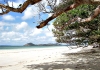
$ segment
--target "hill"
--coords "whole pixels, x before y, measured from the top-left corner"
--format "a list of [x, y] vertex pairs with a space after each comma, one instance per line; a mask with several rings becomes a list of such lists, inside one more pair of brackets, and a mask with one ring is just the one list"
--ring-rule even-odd
[[36, 45], [32, 43], [28, 43], [23, 46], [32, 46]]

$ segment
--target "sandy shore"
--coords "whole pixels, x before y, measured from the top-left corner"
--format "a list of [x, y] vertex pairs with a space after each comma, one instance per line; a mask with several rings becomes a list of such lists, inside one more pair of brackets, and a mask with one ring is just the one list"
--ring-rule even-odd
[[43, 63], [52, 62], [59, 59], [59, 58], [63, 56], [62, 53], [66, 51], [67, 50], [69, 49], [66, 47], [59, 48], [61, 47], [58, 48], [56, 47], [53, 48], [48, 48], [34, 49], [21, 49], [17, 50], [19, 49], [15, 50], [0, 50], [0, 70], [28, 70], [28, 68], [24, 66], [31, 64], [29, 65], [34, 64], [38, 64]]
[[[28, 49], [12, 50], [0, 50], [0, 70], [100, 70], [100, 66], [99, 68], [100, 62], [100, 53], [96, 53], [92, 54], [91, 53], [85, 54], [71, 54], [71, 55], [67, 53], [74, 53], [78, 52], [82, 50], [82, 48], [79, 48], [70, 50], [66, 47], [55, 47], [53, 48], [49, 48], [33, 49]], [[87, 47], [86, 49], [88, 49]]]

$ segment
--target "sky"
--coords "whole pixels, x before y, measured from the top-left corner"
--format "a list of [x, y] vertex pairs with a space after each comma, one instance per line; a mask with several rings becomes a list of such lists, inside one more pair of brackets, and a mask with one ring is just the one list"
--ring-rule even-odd
[[[48, 27], [48, 29], [46, 25], [45, 27], [41, 29], [37, 29], [36, 27], [38, 24], [37, 20], [39, 20], [38, 14], [40, 14], [37, 12], [38, 8], [34, 7], [36, 6], [31, 5], [22, 13], [11, 12], [9, 13], [4, 15], [0, 15], [0, 45], [23, 45], [27, 43], [31, 43], [30, 42], [34, 44], [43, 44], [52, 43], [56, 43], [55, 38], [53, 36], [52, 30], [53, 26], [53, 24], [52, 26], [53, 21], [50, 22]], [[26, 0], [14, 0], [13, 4], [16, 9], [20, 3], [21, 4]], [[41, 13], [42, 14], [41, 18], [45, 19], [49, 17], [51, 15]], [[9, 3], [9, 5], [13, 5], [12, 4], [11, 0], [7, 3]], [[43, 4], [44, 2], [46, 7], [46, 3], [45, 1], [47, 0], [43, 0]], [[2, 1], [4, 0], [0, 0], [0, 3], [4, 2]], [[59, 2], [60, 1], [56, 2], [59, 3]], [[1, 9], [0, 11], [1, 13]]]

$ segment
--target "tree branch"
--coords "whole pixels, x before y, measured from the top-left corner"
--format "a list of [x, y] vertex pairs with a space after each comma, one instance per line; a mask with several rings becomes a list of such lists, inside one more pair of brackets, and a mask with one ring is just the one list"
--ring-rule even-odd
[[83, 19], [82, 18], [80, 22], [88, 22], [92, 20], [97, 17], [100, 13], [100, 4], [94, 11], [92, 15], [91, 13], [91, 16], [87, 18]]
[[[74, 0], [75, 3], [74, 3], [68, 7], [63, 10], [61, 10], [57, 12], [56, 12], [50, 17], [44, 21], [40, 23], [41, 24], [37, 26], [37, 28], [41, 28], [47, 25], [49, 21], [53, 20], [55, 18], [61, 14], [68, 11], [81, 5], [82, 4], [86, 3], [87, 4], [99, 4], [99, 6], [94, 10], [94, 14], [92, 15], [88, 18], [82, 19], [81, 22], [88, 22], [92, 20], [98, 15], [100, 14], [100, 0]], [[2, 9], [2, 13], [1, 11], [0, 15], [3, 15], [9, 13], [10, 11], [15, 12], [17, 12], [22, 13], [29, 5], [33, 5], [43, 0], [27, 0], [22, 4], [23, 5], [18, 8], [11, 7], [8, 5], [2, 4], [0, 2], [0, 6]], [[13, 2], [12, 5], [13, 7]], [[8, 2], [6, 3], [8, 4]], [[57, 0], [55, 0], [55, 1], [56, 1]]]
[[65, 28], [63, 27], [65, 27], [71, 24], [72, 23], [77, 21], [79, 23], [89, 22], [90, 21], [97, 17], [100, 13], [100, 5], [94, 10], [95, 11], [91, 14], [92, 15], [87, 18], [81, 19], [83, 18], [77, 17], [76, 17], [70, 20], [60, 28], [57, 28], [61, 30]]
[[46, 21], [41, 22], [39, 26], [37, 26], [37, 28], [41, 28], [47, 25], [49, 21], [53, 20], [55, 18], [61, 14], [75, 8], [79, 6], [81, 4], [79, 3], [75, 3], [71, 5], [65, 9], [61, 11], [55, 12], [52, 16], [45, 20]]
[[[53, 20], [55, 18], [64, 12], [66, 12], [81, 5], [82, 4], [97, 4], [95, 3], [100, 4], [100, 1], [98, 0], [75, 0], [75, 3], [66, 8], [66, 9], [55, 13], [50, 17], [44, 21], [40, 23], [41, 24], [37, 26], [37, 28], [41, 28], [47, 25], [49, 21]], [[100, 6], [93, 12], [95, 12], [94, 15], [89, 17], [89, 18], [84, 19], [83, 18], [81, 22], [88, 22], [95, 18], [99, 13], [99, 11], [98, 11], [100, 7]], [[74, 20], [76, 20], [75, 18]], [[69, 24], [70, 24], [70, 23], [69, 22]]]
[[9, 13], [10, 11], [22, 13], [30, 4], [33, 5], [41, 1], [42, 0], [28, 0], [24, 2], [20, 8], [14, 8], [7, 5], [7, 6], [3, 4], [0, 4], [1, 7], [6, 9], [6, 11], [1, 13], [0, 14], [1, 15]]

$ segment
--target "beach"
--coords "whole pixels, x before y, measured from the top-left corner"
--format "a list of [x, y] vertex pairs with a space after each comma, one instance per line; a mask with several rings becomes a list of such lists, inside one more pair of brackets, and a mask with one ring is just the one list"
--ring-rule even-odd
[[[82, 50], [82, 48], [72, 49], [72, 50], [70, 49], [69, 51], [68, 47], [64, 46], [66, 47], [58, 47], [44, 48], [38, 49], [40, 48], [36, 49], [38, 48], [32, 49], [22, 49], [6, 50], [0, 50], [0, 70], [100, 70], [100, 66], [99, 68], [100, 62], [100, 54], [98, 53], [92, 53], [80, 54], [82, 53], [76, 54], [76, 53]], [[72, 54], [67, 54], [69, 53], [74, 53]]]

